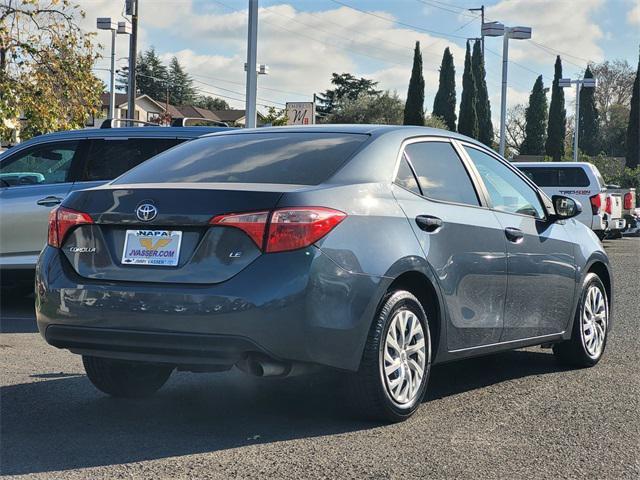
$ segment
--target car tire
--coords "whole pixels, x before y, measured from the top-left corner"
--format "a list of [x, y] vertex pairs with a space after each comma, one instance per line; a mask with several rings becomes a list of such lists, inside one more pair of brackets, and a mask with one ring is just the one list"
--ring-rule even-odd
[[115, 360], [90, 356], [82, 356], [83, 364], [88, 377], [95, 387], [102, 392], [115, 397], [133, 398], [146, 397], [152, 395], [164, 385], [173, 371], [173, 367]]
[[600, 278], [595, 273], [589, 273], [585, 278], [580, 298], [574, 319], [571, 339], [554, 345], [553, 351], [558, 361], [564, 365], [578, 367], [591, 367], [598, 363], [604, 353], [607, 341], [609, 328], [609, 307], [606, 289]]
[[[391, 293], [384, 300], [375, 317], [366, 342], [359, 370], [349, 379], [350, 395], [355, 410], [361, 415], [371, 419], [395, 422], [402, 421], [410, 417], [420, 405], [426, 391], [431, 363], [431, 340], [428, 320], [424, 309], [415, 296], [407, 291], [398, 290]], [[394, 343], [399, 349], [390, 346]], [[400, 333], [404, 324], [404, 333]], [[420, 367], [423, 375], [419, 375]]]

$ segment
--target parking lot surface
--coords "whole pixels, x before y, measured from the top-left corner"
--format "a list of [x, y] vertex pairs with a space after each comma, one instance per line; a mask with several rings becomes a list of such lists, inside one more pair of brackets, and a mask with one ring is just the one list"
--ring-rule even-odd
[[603, 359], [594, 369], [572, 370], [557, 366], [549, 349], [532, 348], [434, 367], [425, 403], [413, 418], [401, 424], [384, 425], [356, 420], [344, 407], [340, 392], [345, 378], [331, 373], [284, 379], [254, 379], [235, 370], [222, 374], [175, 373], [165, 387], [151, 399], [127, 400], [109, 398], [96, 391], [85, 377], [79, 356], [46, 345], [36, 332], [31, 299], [2, 298], [0, 397], [0, 471], [3, 475], [42, 478], [214, 478], [482, 478], [640, 478], [640, 316], [640, 237], [604, 242], [614, 265], [615, 295], [614, 327]]

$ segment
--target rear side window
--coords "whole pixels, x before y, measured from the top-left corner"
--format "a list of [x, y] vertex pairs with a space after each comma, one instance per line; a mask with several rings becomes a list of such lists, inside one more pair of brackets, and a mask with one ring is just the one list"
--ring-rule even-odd
[[419, 195], [423, 194], [422, 193], [418, 185], [417, 180], [407, 160], [405, 155], [403, 155], [400, 163], [396, 177], [395, 183]]
[[432, 199], [472, 205], [479, 205], [479, 201], [471, 180], [461, 160], [450, 143], [442, 142], [419, 142], [406, 145], [405, 153], [416, 173], [420, 187], [424, 196]]
[[184, 141], [183, 139], [167, 138], [131, 138], [127, 139], [98, 139], [90, 140], [85, 163], [80, 176], [80, 181], [88, 181], [111, 180], [152, 157]]
[[589, 179], [583, 169], [576, 167], [519, 167], [535, 184], [541, 187], [586, 187], [590, 185]]
[[161, 155], [131, 171], [118, 180], [117, 184], [170, 182], [255, 183], [317, 185], [330, 177], [358, 148], [367, 139], [369, 135], [332, 133], [258, 133], [254, 134], [237, 134], [208, 137], [195, 140]]

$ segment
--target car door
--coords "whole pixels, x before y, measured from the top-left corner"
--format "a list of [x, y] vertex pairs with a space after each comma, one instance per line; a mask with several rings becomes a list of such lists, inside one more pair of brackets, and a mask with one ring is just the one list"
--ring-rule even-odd
[[29, 268], [34, 266], [40, 251], [46, 242], [49, 212], [70, 192], [73, 183], [72, 170], [82, 154], [83, 140], [69, 140], [67, 141], [54, 141], [25, 147], [4, 157], [0, 163], [0, 259], [2, 267], [15, 268]]
[[125, 137], [107, 137], [88, 140], [87, 152], [76, 174], [77, 180], [72, 187], [72, 191], [95, 187], [112, 180], [139, 164], [160, 153], [186, 140], [177, 137], [169, 138], [147, 137], [143, 138]]
[[426, 259], [437, 277], [447, 311], [446, 333], [448, 351], [457, 351], [498, 342], [503, 330], [503, 311], [506, 293], [506, 267], [505, 240], [502, 227], [491, 210], [483, 207], [484, 201], [475, 189], [470, 175], [451, 142], [447, 140], [421, 139], [406, 143], [400, 159], [394, 192], [422, 247]]
[[466, 144], [464, 148], [483, 182], [486, 194], [504, 230], [507, 246], [508, 283], [504, 317], [505, 327], [501, 342], [554, 334], [564, 331], [572, 312], [576, 275], [574, 255], [574, 245], [562, 223], [549, 221], [546, 210], [537, 191], [518, 170], [487, 151], [479, 147]]

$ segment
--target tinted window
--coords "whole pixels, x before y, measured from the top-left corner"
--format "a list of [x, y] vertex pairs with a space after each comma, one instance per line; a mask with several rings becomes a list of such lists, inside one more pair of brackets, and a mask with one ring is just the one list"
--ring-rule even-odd
[[438, 200], [475, 205], [480, 205], [473, 185], [463, 164], [450, 143], [440, 142], [420, 142], [409, 144], [405, 149], [405, 153], [413, 166], [418, 177], [418, 181], [424, 196]]
[[416, 178], [404, 155], [402, 156], [396, 177], [395, 183], [419, 195], [423, 194], [422, 193], [419, 188]]
[[324, 133], [259, 133], [253, 134], [236, 134], [198, 139], [160, 155], [123, 176], [117, 183], [192, 182], [209, 182], [262, 183], [315, 185], [323, 182], [345, 162], [368, 137], [368, 135]]
[[580, 187], [584, 187], [589, 186], [590, 182], [585, 172], [581, 168], [573, 167], [519, 167], [533, 182], [542, 187], [569, 187], [573, 186]]
[[2, 186], [8, 184], [12, 186], [63, 183], [70, 181], [70, 170], [80, 143], [76, 140], [66, 142], [54, 142], [29, 148], [5, 159], [0, 164], [0, 177], [3, 181]]
[[130, 139], [116, 139], [112, 140], [100, 139], [90, 140], [85, 164], [80, 179], [84, 181], [111, 180], [152, 157], [184, 141], [180, 139], [146, 138], [132, 138]]
[[493, 208], [507, 212], [529, 215], [539, 218], [544, 218], [544, 210], [534, 190], [521, 178], [509, 168], [493, 157], [477, 149], [466, 147], [465, 148], [480, 174], [489, 194]]

